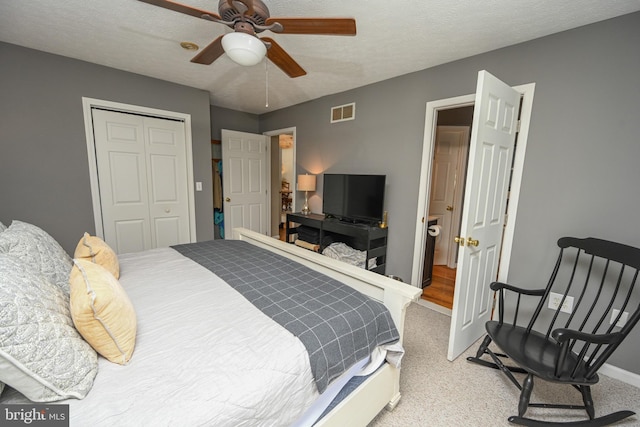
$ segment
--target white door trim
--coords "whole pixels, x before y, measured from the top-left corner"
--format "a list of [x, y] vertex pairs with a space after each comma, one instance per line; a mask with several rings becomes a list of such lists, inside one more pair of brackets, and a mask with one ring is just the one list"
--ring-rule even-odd
[[504, 236], [503, 244], [500, 256], [500, 263], [498, 271], [498, 280], [505, 282], [507, 281], [514, 236], [521, 186], [523, 172], [532, 111], [535, 88], [535, 83], [526, 84], [512, 87], [523, 95], [520, 116], [520, 126], [517, 137], [513, 163], [513, 171], [511, 181], [507, 214], [508, 215], [503, 236]]
[[[443, 109], [462, 107], [473, 105], [475, 98], [475, 94], [461, 96], [428, 102], [426, 108], [422, 163], [419, 187], [412, 275], [411, 283], [416, 287], [420, 286], [426, 239], [430, 184], [433, 153], [435, 142], [437, 111]], [[535, 87], [535, 82], [512, 87], [523, 95], [520, 117], [521, 121], [514, 158], [511, 186], [508, 208], [508, 219], [505, 227], [498, 274], [498, 281], [506, 281], [508, 274], [515, 227], [522, 176], [524, 165]]]
[[193, 162], [191, 124], [191, 116], [188, 114], [104, 100], [82, 97], [83, 111], [88, 157], [89, 174], [95, 227], [97, 236], [104, 238], [103, 220], [100, 199], [99, 184], [97, 170], [97, 161], [95, 153], [95, 141], [93, 129], [93, 121], [91, 111], [93, 107], [102, 108], [114, 111], [138, 114], [183, 121], [185, 125], [185, 136], [187, 171], [189, 221], [190, 239], [193, 243], [197, 240], [196, 233], [195, 208]]

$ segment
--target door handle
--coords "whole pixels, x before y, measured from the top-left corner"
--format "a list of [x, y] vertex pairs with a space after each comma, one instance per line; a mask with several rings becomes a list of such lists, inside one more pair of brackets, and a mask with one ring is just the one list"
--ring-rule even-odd
[[467, 246], [472, 246], [477, 247], [479, 245], [479, 241], [477, 240], [475, 240], [470, 237], [468, 237], [466, 243], [469, 245]]
[[446, 208], [447, 211], [453, 211], [454, 208], [452, 207], [454, 206], [448, 205]]
[[226, 202], [230, 202], [231, 200], [228, 196], [225, 200]]
[[460, 246], [464, 246], [465, 244], [465, 239], [463, 237], [455, 236], [454, 238], [454, 242], [459, 244]]

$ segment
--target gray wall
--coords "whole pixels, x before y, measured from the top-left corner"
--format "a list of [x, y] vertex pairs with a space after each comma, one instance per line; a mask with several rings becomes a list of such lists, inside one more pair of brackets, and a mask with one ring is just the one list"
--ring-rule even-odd
[[210, 117], [208, 93], [203, 91], [113, 69], [0, 42], [0, 220], [8, 225], [14, 218], [33, 223], [45, 229], [71, 254], [84, 231], [95, 233], [89, 177], [87, 150], [81, 97], [87, 97], [191, 114], [192, 124], [194, 180], [203, 182], [203, 191], [195, 193], [197, 239], [202, 240], [213, 238]]
[[[411, 271], [426, 102], [474, 93], [478, 70], [485, 69], [512, 85], [536, 82], [536, 89], [508, 281], [526, 287], [537, 287], [551, 270], [556, 253], [553, 249], [558, 238], [565, 235], [601, 237], [640, 247], [640, 228], [638, 224], [640, 169], [638, 162], [640, 158], [640, 12], [436, 67], [263, 115], [260, 119], [260, 132], [296, 125], [297, 131], [297, 164], [313, 172], [385, 173], [388, 177], [386, 208], [389, 212], [389, 233], [388, 272], [408, 279]], [[640, 328], [636, 328], [632, 336], [609, 361], [616, 366], [640, 374]], [[330, 107], [356, 101], [356, 120], [331, 125], [328, 121]]]
[[239, 131], [251, 133], [259, 133], [259, 116], [254, 114], [237, 111], [215, 106], [210, 106], [211, 128], [211, 138], [215, 140], [221, 140], [221, 130], [223, 129]]

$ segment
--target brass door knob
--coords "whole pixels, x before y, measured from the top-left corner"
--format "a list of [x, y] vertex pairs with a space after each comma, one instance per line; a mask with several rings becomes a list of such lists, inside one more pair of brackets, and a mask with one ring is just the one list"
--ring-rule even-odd
[[226, 202], [230, 202], [231, 200], [228, 196], [225, 200]]
[[468, 237], [466, 243], [470, 246], [478, 247], [477, 246], [479, 245], [479, 241], [477, 240], [475, 240], [470, 237]]
[[454, 208], [452, 207], [454, 206], [448, 205], [446, 208], [447, 211], [453, 211]]
[[465, 239], [463, 237], [455, 236], [454, 238], [454, 242], [459, 244], [460, 246], [464, 246], [465, 244]]

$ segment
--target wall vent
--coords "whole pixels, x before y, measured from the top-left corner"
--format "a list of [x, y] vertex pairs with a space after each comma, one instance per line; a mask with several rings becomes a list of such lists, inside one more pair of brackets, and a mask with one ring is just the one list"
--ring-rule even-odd
[[350, 120], [355, 120], [355, 103], [345, 104], [346, 105], [336, 106], [331, 108], [331, 118], [330, 122], [333, 123], [345, 121]]

